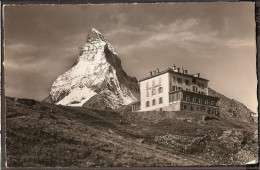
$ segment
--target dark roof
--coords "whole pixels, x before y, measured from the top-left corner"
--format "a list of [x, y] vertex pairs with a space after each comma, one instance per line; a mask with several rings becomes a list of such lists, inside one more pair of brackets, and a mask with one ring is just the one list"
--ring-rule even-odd
[[129, 104], [132, 104], [130, 105], [137, 104], [139, 103], [140, 105], [140, 101], [135, 101]]
[[152, 78], [163, 74], [168, 72], [177, 74], [182, 75], [189, 77], [190, 77], [206, 81], [210, 81], [209, 80], [199, 77], [194, 77], [194, 76], [190, 74], [186, 74], [179, 72], [172, 71], [174, 70], [171, 68], [169, 68], [167, 69], [166, 70], [155, 74], [144, 78], [139, 80], [139, 82]]

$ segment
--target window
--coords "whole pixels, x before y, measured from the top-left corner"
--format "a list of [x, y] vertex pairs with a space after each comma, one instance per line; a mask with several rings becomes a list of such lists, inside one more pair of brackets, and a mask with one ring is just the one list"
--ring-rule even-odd
[[185, 83], [188, 87], [190, 84], [189, 80], [185, 80]]
[[186, 87], [186, 91], [189, 91], [188, 87], [187, 89]]
[[190, 101], [190, 96], [186, 96], [186, 101]]
[[192, 97], [192, 102], [196, 103], [194, 102], [196, 102], [196, 97]]
[[204, 84], [201, 84], [202, 89], [204, 89]]
[[152, 95], [155, 95], [156, 93], [156, 89], [153, 89], [152, 91]]
[[192, 83], [196, 83], [197, 81], [196, 77], [195, 79], [194, 77], [192, 80]]
[[202, 101], [202, 99], [200, 98], [198, 98], [198, 102], [201, 103]]
[[149, 88], [149, 82], [147, 80], [146, 84], [146, 88]]
[[159, 87], [158, 92], [158, 93], [162, 93], [163, 91], [163, 87]]
[[177, 92], [176, 97], [177, 100], [182, 99], [182, 93], [178, 93]]
[[191, 110], [193, 110], [193, 107], [191, 105]]
[[182, 79], [181, 78], [177, 78], [178, 83], [181, 84], [182, 83]]
[[201, 108], [197, 107], [197, 111], [201, 110], [199, 109]]
[[185, 104], [184, 106], [183, 104], [183, 109], [186, 110], [187, 109]]
[[177, 87], [176, 86], [172, 86], [172, 91], [176, 91], [177, 89]]
[[148, 101], [146, 101], [146, 107], [150, 107], [150, 102]]
[[146, 97], [149, 97], [149, 91], [146, 91]]
[[160, 110], [161, 111], [163, 111], [161, 107]]
[[152, 101], [152, 105], [156, 105], [156, 100], [154, 98]]
[[180, 87], [178, 87], [178, 90], [182, 90], [182, 88]]
[[195, 86], [192, 87], [193, 92], [197, 93], [198, 88]]
[[204, 104], [207, 104], [208, 102], [208, 100], [206, 98], [204, 101]]
[[163, 98], [161, 96], [159, 99], [159, 104], [162, 104], [163, 102]]
[[200, 93], [203, 95], [205, 95], [205, 93], [203, 92]]
[[173, 83], [174, 81], [175, 83], [176, 79], [173, 75], [172, 80]]

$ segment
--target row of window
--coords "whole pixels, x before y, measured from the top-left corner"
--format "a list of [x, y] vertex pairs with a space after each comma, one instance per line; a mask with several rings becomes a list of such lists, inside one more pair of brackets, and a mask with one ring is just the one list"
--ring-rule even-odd
[[183, 90], [183, 88], [182, 87], [172, 86], [172, 91]]
[[[192, 87], [192, 91], [192, 92], [201, 94], [205, 95], [205, 93], [203, 92], [198, 91], [198, 88], [195, 86]], [[183, 90], [183, 88], [182, 87], [172, 86], [172, 91]], [[186, 91], [191, 91], [190, 89], [186, 88]]]
[[203, 105], [204, 104], [208, 105], [212, 105], [215, 106], [216, 105], [216, 101], [212, 100], [204, 99], [204, 101], [201, 99], [203, 98], [193, 96], [191, 99], [189, 95], [188, 95], [186, 96], [185, 96], [184, 100], [190, 102], [191, 101], [195, 103], [199, 103], [202, 104], [203, 101]]
[[[185, 85], [190, 86], [190, 81], [186, 79], [184, 80], [185, 84]], [[177, 80], [178, 83], [181, 84], [182, 84], [183, 80], [182, 82], [182, 78], [178, 77]], [[204, 84], [200, 83], [198, 83], [198, 86], [203, 89], [204, 89]], [[173, 76], [172, 78], [172, 82], [176, 82], [176, 77]], [[193, 83], [196, 83], [194, 80]]]
[[[163, 92], [163, 87], [159, 87], [158, 90], [158, 94]], [[152, 95], [156, 95], [156, 89], [153, 89], [152, 91]], [[149, 97], [149, 93], [151, 92], [147, 91], [146, 92], [146, 97]]]
[[[155, 80], [152, 80], [152, 86], [155, 86], [156, 83]], [[149, 88], [149, 83], [150, 82], [146, 81], [146, 88]], [[158, 83], [161, 84], [161, 77], [159, 77], [159, 79]]]
[[[163, 102], [163, 98], [161, 96], [159, 99], [159, 103], [157, 104], [162, 104]], [[152, 102], [152, 106], [156, 105], [156, 99], [153, 99]], [[146, 107], [150, 107], [150, 101], [146, 101]]]
[[[183, 105], [183, 110], [187, 110], [196, 111], [194, 110], [201, 111], [206, 111], [205, 107], [202, 107], [190, 106], [190, 108], [187, 107], [189, 106]], [[213, 113], [217, 114], [218, 112], [219, 111], [208, 108], [207, 111], [209, 113]]]
[[196, 96], [184, 95], [183, 97], [181, 93], [174, 93], [176, 94], [171, 94], [170, 97], [170, 101], [184, 100], [184, 101], [196, 103], [208, 105], [216, 106], [216, 101], [214, 100], [210, 100], [206, 98], [203, 99], [203, 98]]

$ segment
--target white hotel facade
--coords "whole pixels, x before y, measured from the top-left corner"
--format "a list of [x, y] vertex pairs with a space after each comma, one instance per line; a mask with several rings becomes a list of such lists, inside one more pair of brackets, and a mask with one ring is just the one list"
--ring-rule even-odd
[[208, 84], [209, 80], [200, 77], [200, 73], [194, 74], [187, 74], [187, 70], [181, 69], [174, 66], [173, 68], [169, 68], [161, 72], [157, 69], [156, 71], [150, 72], [150, 76], [139, 80], [140, 92], [140, 102], [132, 103], [132, 111], [150, 111], [154, 110], [163, 111], [179, 111], [183, 110], [194, 111], [201, 111], [210, 113], [215, 114], [219, 114], [219, 109], [217, 105], [218, 98], [212, 96], [208, 96]]

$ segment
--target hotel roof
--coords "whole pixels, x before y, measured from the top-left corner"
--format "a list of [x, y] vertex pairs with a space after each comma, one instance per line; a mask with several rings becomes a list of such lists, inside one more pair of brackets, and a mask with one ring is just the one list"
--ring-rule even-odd
[[139, 80], [139, 82], [150, 79], [151, 78], [161, 75], [165, 73], [169, 73], [168, 72], [177, 74], [185, 76], [194, 78], [199, 79], [205, 81], [209, 81], [209, 80], [199, 77], [195, 77], [194, 75], [188, 74], [183, 73], [174, 71], [172, 68], [169, 68], [165, 70], [154, 74], [152, 75]]

